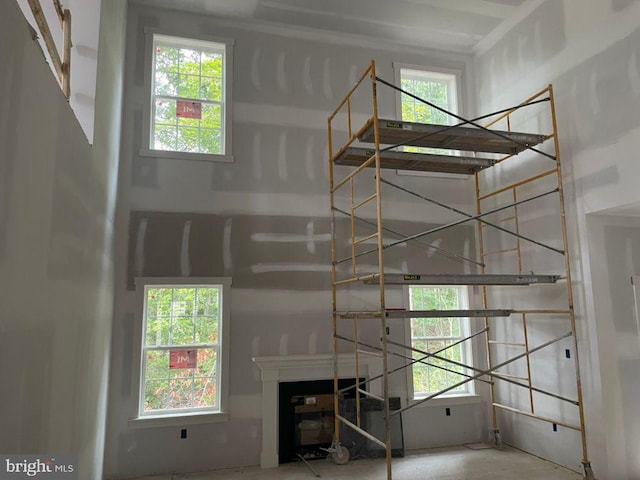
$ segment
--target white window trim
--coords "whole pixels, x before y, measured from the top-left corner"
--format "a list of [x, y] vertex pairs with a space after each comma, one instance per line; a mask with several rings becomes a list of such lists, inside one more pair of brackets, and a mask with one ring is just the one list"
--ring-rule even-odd
[[[456, 86], [456, 104], [457, 110], [456, 114], [461, 117], [464, 117], [464, 111], [462, 105], [464, 104], [462, 91], [463, 73], [461, 70], [438, 67], [393, 62], [394, 78], [394, 84], [401, 87], [401, 70], [406, 69], [422, 71], [429, 73], [451, 75], [455, 76]], [[469, 176], [464, 174], [433, 172], [427, 172], [407, 170], [396, 170], [396, 175], [411, 176], [421, 176], [460, 180], [468, 180]], [[396, 93], [396, 120], [402, 120], [402, 111], [401, 94], [398, 90]], [[459, 123], [454, 119], [454, 123]]]
[[[475, 381], [472, 380], [467, 383], [467, 392], [453, 391], [447, 392], [421, 404], [420, 407], [481, 403], [481, 397], [476, 394]], [[406, 367], [407, 397], [407, 405], [416, 404], [425, 398], [415, 396], [413, 386], [413, 366]], [[475, 347], [474, 339], [469, 339], [461, 344], [464, 350], [464, 363], [472, 365], [477, 365], [477, 358], [475, 354]], [[469, 318], [461, 318], [461, 329], [464, 337], [470, 336], [474, 331]], [[406, 345], [412, 345], [411, 324], [410, 318], [404, 322], [405, 342]], [[403, 292], [404, 306], [406, 310], [410, 310], [410, 289], [411, 285], [403, 285]], [[466, 287], [466, 295], [463, 295], [463, 303], [459, 309], [468, 309], [471, 302], [470, 292], [468, 287]], [[424, 287], [455, 287], [453, 286], [424, 285]], [[468, 370], [464, 373], [470, 374], [474, 373]]]
[[[229, 420], [229, 364], [231, 293], [232, 277], [135, 277], [137, 304], [137, 319], [134, 338], [135, 354], [135, 363], [132, 367], [137, 374], [133, 376], [135, 378], [137, 397], [135, 404], [135, 411], [128, 424], [134, 428], [161, 427], [191, 424], [223, 422]], [[216, 285], [222, 285], [222, 314], [220, 326], [220, 347], [221, 351], [219, 375], [219, 407], [218, 411], [196, 409], [188, 411], [181, 410], [174, 412], [164, 411], [160, 414], [140, 414], [140, 404], [144, 395], [142, 361], [144, 330], [143, 332], [144, 321], [145, 287], [154, 285], [189, 286]]]
[[[235, 43], [233, 39], [197, 34], [187, 34], [170, 30], [144, 27], [145, 39], [145, 53], [144, 57], [145, 67], [144, 88], [147, 101], [143, 107], [143, 123], [141, 145], [139, 156], [146, 157], [213, 162], [222, 162], [231, 163], [235, 161], [232, 150], [233, 108], [233, 52]], [[179, 152], [151, 149], [151, 127], [153, 68], [153, 55], [154, 35], [177, 37], [186, 40], [204, 41], [225, 44], [225, 61], [224, 82], [225, 95], [224, 122], [224, 136], [225, 154], [211, 154], [188, 152]]]

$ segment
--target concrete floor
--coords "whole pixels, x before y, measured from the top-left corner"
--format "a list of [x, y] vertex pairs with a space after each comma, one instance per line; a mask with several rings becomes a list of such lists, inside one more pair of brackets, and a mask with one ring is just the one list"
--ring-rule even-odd
[[[522, 452], [505, 446], [502, 450], [490, 449], [475, 450], [465, 447], [453, 447], [415, 451], [402, 458], [393, 458], [393, 480], [426, 480], [431, 479], [448, 480], [579, 480], [583, 477], [576, 473]], [[301, 463], [291, 463], [272, 469], [263, 469], [252, 467], [197, 473], [141, 477], [136, 480], [312, 480], [316, 477]], [[316, 460], [309, 462], [312, 467], [323, 479], [330, 480], [386, 480], [386, 465], [383, 459], [359, 459], [342, 466], [337, 465], [327, 460]]]

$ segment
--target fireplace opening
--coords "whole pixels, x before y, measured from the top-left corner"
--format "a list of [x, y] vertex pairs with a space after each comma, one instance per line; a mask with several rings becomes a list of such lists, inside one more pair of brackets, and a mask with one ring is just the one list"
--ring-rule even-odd
[[[299, 455], [306, 460], [325, 458], [328, 454], [324, 449], [332, 444], [334, 429], [334, 409], [333, 380], [317, 380], [313, 381], [285, 382], [279, 384], [279, 464], [299, 461]], [[351, 458], [385, 456], [385, 450], [350, 428], [341, 424], [340, 438], [341, 444], [350, 450]], [[361, 420], [363, 428], [379, 438], [384, 438], [385, 431], [382, 404], [378, 400], [361, 397]], [[397, 456], [404, 456], [404, 447], [401, 415], [392, 416], [391, 432], [392, 436], [392, 455]], [[346, 391], [340, 403], [341, 415], [354, 423], [356, 422], [356, 408], [355, 389]], [[355, 379], [339, 379], [339, 388], [343, 389], [355, 384]], [[395, 410], [400, 409], [400, 399], [394, 396], [390, 401], [390, 409]]]
[[[299, 460], [297, 455], [301, 454], [304, 458], [323, 458], [328, 455], [320, 449], [330, 447], [333, 438], [334, 424], [333, 396], [334, 384], [332, 379], [322, 380], [287, 382], [279, 383], [279, 464], [294, 462]], [[355, 385], [355, 378], [339, 379], [339, 390]], [[345, 393], [345, 398], [355, 398], [355, 388]], [[306, 408], [301, 408], [300, 401], [308, 403]], [[315, 406], [311, 403], [315, 396]], [[360, 381], [366, 380], [362, 377]]]

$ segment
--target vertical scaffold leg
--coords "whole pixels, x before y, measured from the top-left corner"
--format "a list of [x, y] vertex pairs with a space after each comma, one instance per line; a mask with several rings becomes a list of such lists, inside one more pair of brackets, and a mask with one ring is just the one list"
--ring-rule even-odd
[[592, 470], [590, 462], [583, 462], [583, 467], [584, 471], [583, 480], [596, 480], [596, 478]]
[[502, 441], [499, 429], [496, 429], [492, 430], [492, 442], [494, 446], [495, 447], [499, 449], [503, 448], [502, 447]]

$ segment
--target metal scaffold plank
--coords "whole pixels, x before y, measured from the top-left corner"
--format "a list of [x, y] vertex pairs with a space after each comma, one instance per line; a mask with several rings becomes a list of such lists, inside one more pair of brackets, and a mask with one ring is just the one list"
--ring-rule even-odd
[[511, 315], [512, 311], [503, 309], [476, 309], [472, 310], [415, 310], [411, 311], [407, 310], [398, 310], [388, 311], [386, 314], [388, 318], [452, 318], [456, 317], [460, 318], [475, 317], [507, 317]]
[[[481, 170], [492, 166], [496, 163], [496, 159], [481, 158], [464, 156], [442, 155], [425, 153], [403, 152], [389, 150], [380, 152], [382, 169], [400, 169], [404, 170], [462, 174], [471, 175]], [[374, 154], [374, 150], [363, 148], [351, 147], [340, 152], [335, 160], [335, 164], [355, 167], [359, 167], [369, 160]], [[368, 167], [375, 167], [369, 163]]]
[[[426, 285], [510, 285], [516, 286], [520, 285], [524, 286], [534, 284], [551, 284], [556, 283], [560, 276], [556, 275], [522, 274], [385, 274], [385, 283], [393, 285], [405, 284]], [[379, 283], [379, 279], [376, 275], [372, 275], [362, 281], [366, 284], [375, 284]]]
[[[540, 144], [546, 140], [546, 135], [517, 132], [496, 131], [500, 136], [496, 135], [489, 131], [477, 128], [465, 126], [457, 126], [444, 129], [444, 125], [425, 124], [394, 120], [387, 120], [379, 119], [379, 140], [381, 144], [395, 145], [400, 144], [423, 147], [450, 149], [466, 151], [500, 153], [505, 154], [515, 154], [523, 151], [528, 147]], [[362, 133], [359, 140], [366, 143], [371, 143], [375, 140], [373, 128], [369, 128]]]
[[[507, 317], [511, 315], [512, 310], [504, 309], [476, 309], [454, 310], [398, 310], [390, 309], [385, 312], [386, 318], [456, 318], [479, 317]], [[340, 318], [353, 319], [380, 318], [381, 314], [380, 311], [337, 311], [336, 316]]]

